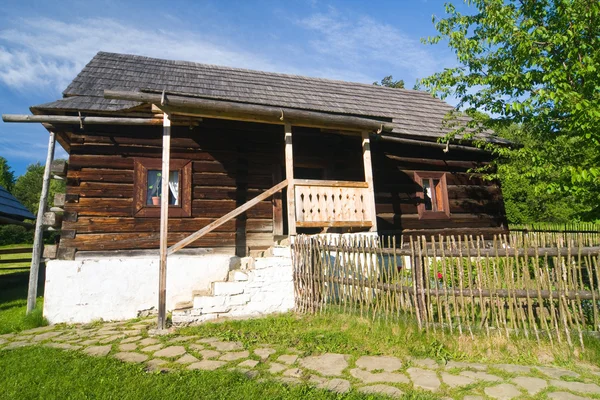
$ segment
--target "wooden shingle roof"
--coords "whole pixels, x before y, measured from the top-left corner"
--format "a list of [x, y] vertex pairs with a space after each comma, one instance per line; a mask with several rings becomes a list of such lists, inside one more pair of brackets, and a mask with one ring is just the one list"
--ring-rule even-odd
[[425, 92], [413, 90], [390, 88], [366, 84], [209, 65], [190, 62], [166, 60], [133, 55], [99, 52], [84, 68], [64, 91], [64, 99], [32, 107], [39, 110], [102, 111], [114, 112], [126, 110], [141, 104], [136, 102], [103, 99], [103, 90], [152, 91], [204, 98], [308, 110], [328, 113], [360, 116], [391, 121], [396, 134], [436, 138], [445, 135], [449, 130], [442, 127], [443, 117], [454, 108]]
[[17, 220], [21, 221], [24, 219], [35, 219], [35, 216], [24, 206], [11, 194], [7, 191], [4, 187], [0, 186], [0, 215], [8, 218]]

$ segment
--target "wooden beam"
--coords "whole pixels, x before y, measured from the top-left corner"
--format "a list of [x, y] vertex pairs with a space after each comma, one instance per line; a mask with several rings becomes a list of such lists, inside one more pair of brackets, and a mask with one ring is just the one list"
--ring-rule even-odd
[[296, 224], [297, 227], [309, 228], [328, 227], [346, 227], [363, 228], [372, 227], [372, 221], [297, 221]]
[[39, 274], [39, 266], [42, 253], [43, 239], [43, 223], [49, 189], [51, 166], [53, 160], [56, 140], [54, 131], [49, 131], [49, 138], [47, 156], [43, 177], [42, 188], [39, 203], [35, 230], [33, 250], [30, 270], [27, 301], [27, 314], [31, 313], [35, 308], [36, 302]]
[[[284, 229], [283, 210], [282, 195], [279, 191], [273, 195], [272, 201], [273, 207], [273, 236], [279, 236], [283, 235]], [[273, 167], [273, 182], [282, 182], [282, 173], [280, 164], [274, 164]]]
[[61, 226], [63, 218], [63, 214], [58, 214], [55, 212], [44, 212], [43, 215], [43, 226], [46, 227], [51, 227], [56, 228]]
[[166, 329], [166, 289], [167, 267], [167, 253], [168, 219], [169, 197], [169, 183], [170, 161], [170, 144], [171, 132], [170, 115], [166, 113], [163, 116], [163, 142], [162, 165], [162, 176], [160, 222], [160, 252], [159, 275], [158, 321], [157, 326], [160, 331]]
[[154, 125], [159, 126], [163, 124], [162, 118], [136, 118], [114, 117], [88, 117], [84, 116], [80, 118], [76, 116], [44, 115], [29, 115], [3, 114], [2, 118], [4, 122], [21, 123], [41, 123], [62, 124], [91, 125]]
[[305, 186], [313, 186], [336, 187], [363, 188], [368, 188], [368, 182], [352, 181], [342, 181], [322, 180], [300, 179], [294, 179], [294, 185]]
[[293, 154], [292, 129], [291, 124], [287, 123], [284, 125], [285, 137], [285, 160], [286, 178], [289, 182], [287, 190], [287, 203], [288, 225], [288, 235], [296, 235], [296, 220], [295, 197], [294, 171]]
[[368, 199], [363, 199], [368, 206], [370, 217], [372, 224], [369, 231], [375, 232], [377, 231], [376, 212], [376, 207], [374, 191], [374, 184], [370, 145], [370, 137], [369, 132], [362, 132], [362, 147], [365, 181], [368, 185], [367, 192]]
[[451, 144], [446, 145], [445, 143], [441, 143], [422, 140], [410, 139], [386, 135], [378, 135], [378, 140], [393, 142], [402, 144], [415, 145], [425, 147], [430, 147], [444, 149], [448, 148], [450, 150], [465, 151], [481, 153], [490, 153], [490, 151], [480, 148], [463, 145]]
[[52, 162], [51, 169], [51, 174], [57, 176], [62, 177], [66, 177], [68, 169], [68, 162], [65, 160], [55, 160]]
[[165, 96], [163, 105], [163, 98], [161, 94], [125, 91], [104, 90], [104, 98], [111, 99], [130, 100], [155, 104], [161, 104], [160, 109], [174, 114], [189, 115], [216, 118], [242, 120], [274, 124], [283, 124], [287, 123], [299, 126], [320, 127], [335, 129], [351, 129], [376, 131], [380, 130], [391, 131], [394, 127], [388, 122], [359, 117], [295, 109], [208, 99], [175, 95]]
[[168, 250], [168, 255], [171, 255], [197, 240], [208, 233], [232, 219], [245, 212], [257, 204], [263, 201], [280, 191], [288, 185], [288, 179], [267, 190], [241, 206], [223, 216], [179, 242], [171, 246]]

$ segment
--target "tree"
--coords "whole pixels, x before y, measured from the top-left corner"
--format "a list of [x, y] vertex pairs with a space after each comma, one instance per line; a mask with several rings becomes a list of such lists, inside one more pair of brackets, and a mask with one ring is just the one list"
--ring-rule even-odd
[[0, 156], [0, 186], [4, 187], [7, 191], [12, 192], [15, 181], [14, 173], [5, 158]]
[[439, 35], [425, 40], [433, 45], [445, 39], [457, 55], [458, 66], [437, 73], [419, 82], [441, 99], [452, 95], [460, 101], [456, 107], [469, 113], [480, 110], [492, 116], [481, 124], [475, 119], [470, 128], [503, 130], [515, 124], [526, 127], [525, 133], [532, 141], [524, 140], [523, 147], [512, 149], [498, 147], [494, 149], [499, 155], [523, 160], [526, 164], [525, 176], [534, 180], [537, 193], [557, 193], [572, 198], [579, 204], [587, 204], [591, 209], [582, 211], [581, 218], [591, 219], [600, 218], [600, 107], [600, 4], [597, 0], [466, 0], [467, 4], [474, 6], [475, 14], [463, 15], [451, 4], [446, 5], [447, 18], [433, 20]]
[[373, 85], [378, 86], [383, 86], [393, 88], [404, 88], [404, 81], [402, 80], [394, 81], [392, 75], [391, 75], [384, 77], [381, 81], [381, 83], [377, 82], [373, 82]]
[[[37, 163], [29, 165], [25, 173], [17, 178], [13, 190], [13, 195], [26, 207], [33, 213], [37, 215], [43, 182], [44, 166], [37, 162]], [[64, 193], [65, 189], [65, 181], [51, 180], [49, 189], [48, 200], [48, 205], [53, 204], [54, 195], [57, 193]]]

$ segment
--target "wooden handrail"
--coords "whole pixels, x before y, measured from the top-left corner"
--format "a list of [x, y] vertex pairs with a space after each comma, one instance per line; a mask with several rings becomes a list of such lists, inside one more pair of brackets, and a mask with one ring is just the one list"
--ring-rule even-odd
[[297, 186], [312, 186], [335, 187], [339, 187], [362, 188], [368, 188], [368, 183], [360, 181], [346, 181], [324, 180], [320, 180], [298, 179], [294, 179], [294, 184]]
[[289, 181], [285, 180], [262, 193], [256, 197], [230, 212], [203, 228], [185, 238], [168, 248], [167, 255], [171, 255], [205, 235], [220, 226], [248, 210], [260, 202], [270, 197], [274, 194], [288, 186]]

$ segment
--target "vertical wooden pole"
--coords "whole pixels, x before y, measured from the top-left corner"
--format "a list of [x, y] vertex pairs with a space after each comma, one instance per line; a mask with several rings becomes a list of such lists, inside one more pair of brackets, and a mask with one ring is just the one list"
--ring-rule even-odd
[[293, 156], [292, 133], [292, 129], [291, 124], [285, 123], [285, 155], [286, 179], [288, 180], [287, 195], [288, 230], [288, 235], [296, 235], [296, 218], [295, 195], [294, 175]]
[[160, 253], [159, 276], [158, 320], [157, 325], [158, 329], [162, 330], [166, 328], [166, 300], [167, 256], [168, 215], [169, 199], [169, 183], [170, 161], [170, 149], [171, 127], [171, 122], [169, 114], [164, 113], [163, 118], [163, 142], [162, 165], [161, 207], [160, 220]]
[[51, 166], [54, 157], [55, 143], [55, 133], [50, 130], [46, 163], [44, 172], [42, 190], [41, 192], [36, 221], [34, 241], [31, 265], [30, 270], [27, 303], [27, 314], [33, 311], [36, 305], [36, 300], [39, 275], [39, 268], [43, 245], [43, 218], [46, 207], [50, 181], [50, 176]]
[[377, 232], [376, 209], [374, 191], [374, 185], [371, 155], [369, 132], [362, 132], [362, 148], [364, 168], [365, 177], [365, 181], [368, 185], [367, 194], [367, 198], [365, 201], [369, 208], [369, 216], [372, 221], [372, 225], [370, 229], [371, 232]]

